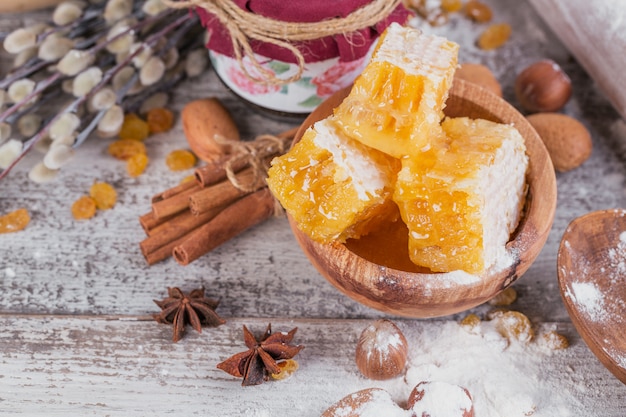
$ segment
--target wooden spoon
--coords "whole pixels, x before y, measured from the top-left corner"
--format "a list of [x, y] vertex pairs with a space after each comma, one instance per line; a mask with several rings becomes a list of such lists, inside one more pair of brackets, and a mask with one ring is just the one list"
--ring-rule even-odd
[[626, 209], [615, 209], [592, 212], [573, 220], [565, 231], [560, 244], [557, 261], [559, 285], [562, 297], [572, 321], [582, 338], [597, 357], [619, 380], [626, 384]]

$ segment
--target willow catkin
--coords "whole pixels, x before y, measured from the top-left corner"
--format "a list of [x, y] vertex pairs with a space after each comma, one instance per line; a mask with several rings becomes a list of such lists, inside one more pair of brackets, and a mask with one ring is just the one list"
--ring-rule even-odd
[[48, 168], [53, 170], [58, 169], [65, 165], [73, 158], [75, 153], [74, 149], [70, 146], [63, 144], [58, 144], [58, 145], [50, 147], [43, 160], [43, 164]]
[[11, 125], [5, 122], [1, 122], [0, 125], [0, 144], [2, 144], [8, 140], [11, 134], [12, 130], [12, 129]]
[[9, 87], [7, 91], [9, 99], [14, 103], [20, 102], [23, 100], [35, 90], [36, 84], [33, 80], [27, 78], [23, 78], [16, 81], [12, 83]]
[[73, 82], [73, 87], [72, 92], [75, 97], [82, 97], [90, 93], [93, 89], [102, 79], [103, 74], [102, 69], [96, 66], [93, 66], [78, 74], [75, 78]]
[[38, 49], [38, 57], [43, 60], [51, 62], [59, 60], [69, 52], [74, 46], [74, 41], [68, 38], [62, 37], [48, 36], [41, 44]]
[[166, 67], [164, 62], [160, 58], [156, 56], [152, 56], [145, 64], [141, 69], [140, 72], [139, 78], [142, 85], [147, 86], [154, 84], [159, 81], [162, 77], [165, 71]]
[[133, 5], [133, 0], [108, 0], [104, 10], [103, 17], [107, 23], [111, 24], [121, 19], [130, 15], [132, 11]]
[[53, 12], [52, 17], [52, 22], [59, 26], [64, 26], [74, 22], [83, 14], [83, 10], [77, 2], [66, 1], [61, 3], [57, 6]]
[[58, 170], [51, 169], [45, 166], [44, 162], [39, 162], [32, 167], [28, 174], [29, 179], [34, 182], [39, 184], [43, 184], [48, 183], [54, 180], [58, 174]]
[[77, 130], [80, 125], [80, 118], [76, 114], [67, 112], [59, 116], [51, 125], [49, 131], [49, 135], [53, 140], [70, 136]]
[[30, 137], [36, 134], [39, 130], [42, 124], [43, 120], [41, 116], [35, 113], [29, 113], [20, 117], [17, 122], [17, 129], [20, 134], [25, 137]]
[[81, 72], [91, 65], [94, 61], [94, 55], [87, 51], [72, 49], [58, 62], [57, 67], [58, 71], [65, 75], [74, 76]]
[[18, 157], [22, 150], [23, 146], [22, 142], [15, 139], [11, 139], [6, 142], [0, 146], [0, 169], [5, 169]]
[[24, 28], [20, 28], [15, 30], [8, 34], [3, 43], [4, 49], [8, 52], [12, 54], [17, 54], [22, 51], [29, 48], [36, 46], [37, 40], [37, 34], [31, 31]]

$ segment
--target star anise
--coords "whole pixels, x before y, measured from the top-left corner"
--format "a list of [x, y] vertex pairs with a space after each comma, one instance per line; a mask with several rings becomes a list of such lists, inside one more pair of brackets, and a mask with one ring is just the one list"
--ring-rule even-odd
[[217, 365], [218, 368], [236, 377], [243, 377], [242, 386], [257, 385], [269, 379], [269, 374], [276, 374], [282, 372], [277, 362], [292, 358], [305, 347], [301, 345], [289, 345], [298, 329], [296, 328], [287, 333], [282, 332], [272, 333], [270, 323], [261, 339], [257, 340], [244, 324], [243, 328], [244, 336], [244, 341], [249, 350], [235, 355]]
[[188, 294], [183, 293], [179, 288], [173, 288], [168, 288], [168, 297], [160, 301], [153, 300], [163, 311], [159, 314], [154, 314], [153, 316], [157, 322], [165, 324], [173, 324], [173, 341], [176, 342], [180, 340], [185, 330], [185, 325], [190, 324], [196, 331], [201, 332], [202, 325], [216, 327], [226, 322], [214, 311], [220, 302], [205, 297], [204, 289], [202, 288], [193, 290]]

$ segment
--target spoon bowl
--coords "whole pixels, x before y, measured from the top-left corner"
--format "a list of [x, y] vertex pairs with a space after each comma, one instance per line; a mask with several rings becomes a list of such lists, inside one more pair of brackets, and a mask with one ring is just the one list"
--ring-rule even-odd
[[[473, 118], [481, 118], [501, 123], [513, 123], [524, 138], [530, 163], [527, 177], [528, 191], [523, 217], [507, 246], [507, 251], [513, 260], [507, 267], [493, 267], [478, 276], [458, 272], [434, 273], [428, 270], [411, 268], [409, 261], [392, 265], [382, 263], [380, 259], [386, 256], [365, 256], [354, 251], [355, 247], [348, 243], [319, 244], [299, 230], [293, 219], [289, 218], [291, 228], [301, 248], [311, 262], [326, 279], [344, 294], [365, 305], [383, 312], [415, 318], [444, 316], [463, 311], [484, 303], [515, 282], [533, 263], [546, 241], [553, 222], [556, 204], [556, 180], [552, 163], [545, 147], [535, 130], [517, 110], [496, 95], [476, 85], [456, 79], [446, 102], [445, 114], [452, 117], [466, 116]], [[299, 140], [306, 129], [314, 123], [328, 116], [349, 93], [349, 88], [336, 93], [318, 107], [303, 123], [293, 141]], [[394, 245], [381, 244], [381, 251], [389, 251]]]
[[596, 211], [582, 216], [572, 221], [564, 233], [559, 248], [557, 261], [559, 285], [564, 304], [576, 329], [596, 357], [621, 381], [626, 385], [626, 209]]

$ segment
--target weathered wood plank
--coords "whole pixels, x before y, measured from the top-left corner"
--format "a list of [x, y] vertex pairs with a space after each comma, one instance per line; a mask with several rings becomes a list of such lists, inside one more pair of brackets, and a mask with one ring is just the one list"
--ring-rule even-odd
[[[549, 412], [560, 406], [560, 411], [599, 417], [621, 417], [626, 399], [626, 389], [594, 358], [569, 325], [559, 325], [558, 329], [570, 337], [573, 346], [565, 350], [546, 354], [534, 347], [513, 351], [513, 347], [495, 353], [500, 357], [489, 358], [490, 345], [479, 336], [466, 333], [454, 322], [405, 320], [395, 321], [405, 334], [409, 343], [411, 364], [406, 377], [382, 382], [367, 380], [358, 373], [353, 358], [356, 339], [371, 320], [233, 319], [217, 329], [205, 329], [201, 335], [191, 331], [177, 345], [170, 342], [171, 328], [140, 317], [121, 317], [0, 316], [0, 357], [0, 412], [4, 415], [65, 415], [79, 412], [83, 415], [123, 416], [134, 415], [169, 415], [182, 412], [186, 415], [319, 416], [323, 410], [349, 393], [368, 387], [385, 388], [400, 401], [430, 368], [453, 369], [457, 360], [474, 363], [476, 375], [457, 375], [452, 371], [444, 371], [452, 380], [446, 382], [465, 384], [475, 397], [475, 407], [489, 417], [494, 407], [483, 403], [487, 397], [502, 402], [514, 387], [520, 397], [526, 395], [536, 403], [536, 416], [553, 417]], [[245, 324], [254, 332], [261, 333], [270, 320], [275, 332], [299, 327], [294, 342], [306, 347], [296, 358], [300, 367], [291, 378], [254, 387], [240, 387], [240, 381], [217, 369], [216, 364], [233, 354], [244, 350], [241, 328]], [[439, 349], [452, 332], [458, 332], [458, 344], [441, 353], [441, 359], [451, 363], [420, 363], [431, 349]], [[512, 374], [517, 369], [520, 373], [517, 381], [507, 382], [495, 392], [487, 392], [496, 378]], [[467, 347], [484, 343], [485, 356], [467, 358]], [[481, 377], [485, 359], [495, 364], [505, 363], [508, 368], [493, 369]], [[553, 389], [558, 386], [560, 391], [552, 393], [550, 402], [538, 389]], [[538, 387], [525, 386], [524, 382], [536, 379]], [[546, 324], [537, 329], [555, 328], [554, 324]], [[560, 404], [564, 399], [572, 400], [573, 404]], [[522, 374], [537, 372], [539, 363], [542, 370], [535, 375]], [[513, 364], [514, 357], [523, 362]]]

